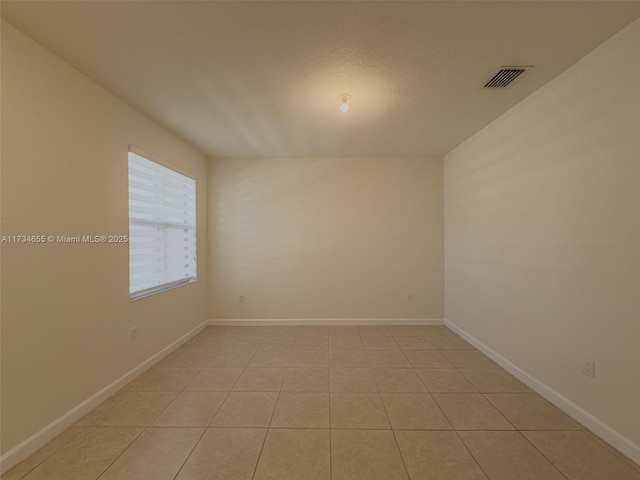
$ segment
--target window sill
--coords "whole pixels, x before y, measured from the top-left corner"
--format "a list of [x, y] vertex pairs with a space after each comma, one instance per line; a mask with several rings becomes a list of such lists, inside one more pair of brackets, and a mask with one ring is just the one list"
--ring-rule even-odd
[[197, 282], [197, 278], [193, 278], [182, 281], [175, 282], [161, 286], [145, 291], [135, 293], [130, 295], [129, 299], [131, 302], [139, 300], [170, 290]]

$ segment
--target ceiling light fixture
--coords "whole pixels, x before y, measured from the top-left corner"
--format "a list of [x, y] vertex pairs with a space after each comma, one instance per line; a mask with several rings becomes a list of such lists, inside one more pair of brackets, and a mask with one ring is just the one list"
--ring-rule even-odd
[[341, 103], [340, 108], [341, 112], [345, 113], [349, 110], [349, 106], [348, 102], [351, 97], [349, 94], [342, 94], [338, 97], [341, 99]]

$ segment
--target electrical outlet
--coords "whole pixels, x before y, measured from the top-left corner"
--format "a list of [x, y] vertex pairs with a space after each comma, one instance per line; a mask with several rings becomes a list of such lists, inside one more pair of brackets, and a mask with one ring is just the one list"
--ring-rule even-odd
[[412, 302], [414, 297], [413, 293], [408, 293], [407, 298], [407, 302]]
[[595, 378], [596, 370], [596, 364], [594, 360], [589, 360], [584, 363], [583, 368], [583, 373], [588, 376], [592, 378]]
[[245, 296], [244, 294], [240, 294], [239, 297], [239, 303], [245, 303]]
[[131, 327], [130, 332], [130, 341], [134, 342], [137, 338], [137, 327]]

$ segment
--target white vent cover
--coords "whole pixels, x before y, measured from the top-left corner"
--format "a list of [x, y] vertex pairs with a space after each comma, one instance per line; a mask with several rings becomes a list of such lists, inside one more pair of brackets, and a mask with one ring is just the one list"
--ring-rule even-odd
[[484, 85], [484, 88], [505, 88], [529, 68], [533, 66], [502, 66], [500, 70]]

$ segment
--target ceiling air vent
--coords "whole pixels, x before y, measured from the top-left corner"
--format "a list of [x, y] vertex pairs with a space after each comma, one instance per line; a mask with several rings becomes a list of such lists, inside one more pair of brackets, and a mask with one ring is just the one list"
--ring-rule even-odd
[[506, 87], [531, 66], [503, 66], [484, 86], [484, 88], [502, 88]]

